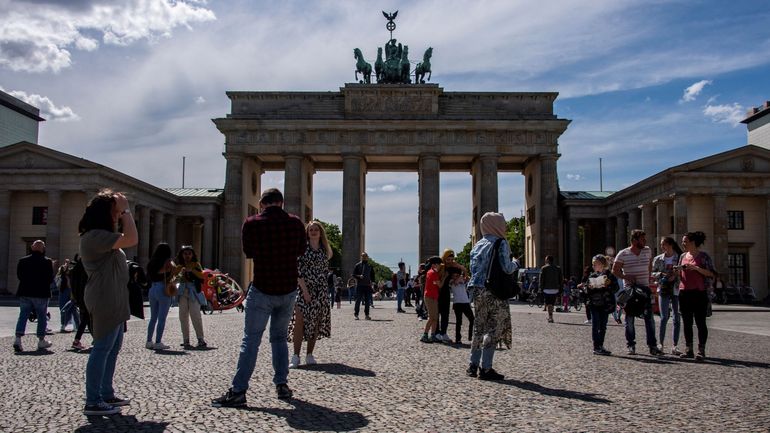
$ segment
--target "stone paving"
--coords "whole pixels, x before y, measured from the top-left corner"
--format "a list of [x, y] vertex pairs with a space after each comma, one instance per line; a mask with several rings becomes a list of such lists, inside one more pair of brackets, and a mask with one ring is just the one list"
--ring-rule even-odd
[[[145, 323], [132, 319], [119, 360], [115, 386], [119, 394], [133, 399], [120, 416], [100, 418], [82, 415], [86, 354], [67, 351], [73, 334], [54, 334], [52, 351], [12, 353], [10, 337], [0, 339], [0, 393], [0, 432], [164, 432], [398, 431], [421, 432], [522, 431], [680, 431], [747, 432], [770, 431], [770, 338], [759, 335], [717, 330], [710, 332], [707, 362], [701, 363], [646, 355], [626, 356], [622, 325], [609, 325], [607, 344], [613, 357], [592, 356], [589, 330], [582, 313], [556, 314], [556, 324], [548, 324], [539, 308], [513, 306], [513, 349], [497, 351], [494, 366], [507, 377], [502, 383], [486, 382], [464, 376], [469, 348], [417, 342], [423, 325], [414, 314], [396, 314], [391, 302], [378, 302], [370, 321], [353, 321], [351, 305], [333, 311], [332, 339], [320, 341], [315, 354], [320, 364], [291, 371], [289, 379], [295, 398], [287, 402], [275, 398], [269, 344], [265, 334], [245, 409], [214, 409], [209, 401], [227, 390], [234, 372], [242, 330], [243, 314], [232, 311], [203, 318], [211, 351], [179, 351], [180, 336], [178, 321], [170, 317], [164, 341], [174, 349], [160, 353], [144, 349]], [[32, 348], [35, 338], [27, 335], [23, 343]], [[638, 320], [637, 335], [643, 339], [644, 329]], [[454, 325], [450, 323], [449, 334], [454, 336]]]

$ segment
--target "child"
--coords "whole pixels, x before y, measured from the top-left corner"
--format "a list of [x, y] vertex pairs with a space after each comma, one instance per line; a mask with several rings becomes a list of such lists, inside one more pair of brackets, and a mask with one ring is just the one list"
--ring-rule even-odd
[[472, 340], [474, 317], [469, 298], [466, 286], [466, 279], [458, 268], [451, 267], [447, 269], [450, 277], [450, 285], [453, 301], [453, 310], [456, 318], [455, 337], [455, 346], [461, 346], [461, 338], [462, 318], [464, 314], [467, 318], [469, 323], [468, 334], [468, 341]]
[[438, 324], [438, 308], [439, 286], [439, 276], [438, 272], [439, 266], [442, 262], [440, 257], [435, 256], [430, 258], [427, 264], [431, 267], [426, 273], [424, 293], [424, 303], [428, 313], [428, 319], [424, 328], [424, 333], [420, 340], [425, 343], [442, 342], [436, 335]]
[[609, 313], [615, 309], [614, 293], [617, 291], [618, 285], [617, 280], [608, 269], [608, 261], [606, 257], [602, 255], [596, 255], [592, 260], [593, 272], [589, 275], [587, 287], [588, 301], [588, 308], [591, 308], [592, 326], [593, 355], [611, 355], [610, 351], [604, 348], [604, 343]]

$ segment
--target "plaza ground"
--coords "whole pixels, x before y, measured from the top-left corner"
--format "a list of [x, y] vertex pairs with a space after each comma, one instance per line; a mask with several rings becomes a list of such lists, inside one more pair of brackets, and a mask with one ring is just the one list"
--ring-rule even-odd
[[[464, 376], [469, 348], [417, 342], [423, 325], [413, 313], [396, 314], [394, 302], [377, 302], [370, 321], [354, 321], [350, 304], [333, 310], [332, 338], [320, 341], [315, 353], [319, 365], [292, 370], [288, 379], [296, 398], [287, 402], [275, 398], [269, 343], [265, 334], [245, 409], [214, 409], [208, 403], [228, 389], [234, 372], [243, 325], [243, 314], [231, 311], [203, 318], [211, 351], [180, 351], [181, 338], [175, 308], [171, 311], [164, 340], [173, 349], [157, 353], [144, 348], [146, 322], [131, 319], [116, 373], [116, 390], [133, 401], [120, 416], [89, 419], [82, 414], [86, 354], [68, 351], [73, 334], [56, 334], [49, 337], [54, 344], [50, 351], [13, 353], [11, 344], [18, 308], [0, 306], [0, 390], [5, 398], [0, 400], [0, 432], [185, 432], [355, 431], [463, 432], [474, 431], [680, 431], [747, 432], [770, 431], [770, 338], [770, 309], [733, 307], [715, 311], [711, 320], [707, 362], [703, 363], [647, 356], [643, 343], [637, 345], [639, 356], [626, 356], [622, 325], [609, 325], [607, 347], [614, 352], [612, 358], [591, 355], [590, 326], [583, 324], [584, 313], [557, 313], [555, 324], [547, 324], [540, 308], [512, 304], [513, 348], [496, 352], [495, 368], [506, 375], [504, 382], [485, 382]], [[644, 328], [637, 319], [637, 341], [644, 342]], [[57, 311], [52, 307], [52, 328], [58, 330]], [[36, 337], [24, 336], [25, 347], [32, 348]], [[34, 324], [29, 324], [26, 332], [34, 334]], [[449, 334], [454, 338], [454, 325], [450, 323]]]

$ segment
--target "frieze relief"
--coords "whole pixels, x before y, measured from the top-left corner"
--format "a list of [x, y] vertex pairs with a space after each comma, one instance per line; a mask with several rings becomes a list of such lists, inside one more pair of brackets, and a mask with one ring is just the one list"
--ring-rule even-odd
[[354, 114], [358, 113], [365, 114], [387, 114], [390, 116], [401, 114], [423, 114], [428, 115], [432, 113], [432, 109], [433, 99], [431, 95], [389, 95], [385, 96], [374, 94], [352, 94], [347, 96], [350, 101], [350, 113]]

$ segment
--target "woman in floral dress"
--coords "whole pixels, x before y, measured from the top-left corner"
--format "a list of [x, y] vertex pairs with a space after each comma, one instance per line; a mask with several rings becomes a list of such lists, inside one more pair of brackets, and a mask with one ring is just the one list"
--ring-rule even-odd
[[313, 355], [316, 340], [330, 337], [331, 323], [331, 317], [326, 280], [329, 260], [333, 254], [322, 225], [317, 221], [311, 221], [306, 228], [308, 246], [304, 254], [298, 258], [298, 266], [299, 274], [298, 281], [299, 291], [295, 308], [289, 327], [288, 340], [294, 342], [294, 352], [289, 365], [290, 369], [300, 366], [300, 353], [303, 340], [307, 341], [307, 348], [306, 365], [312, 365], [317, 363]]

